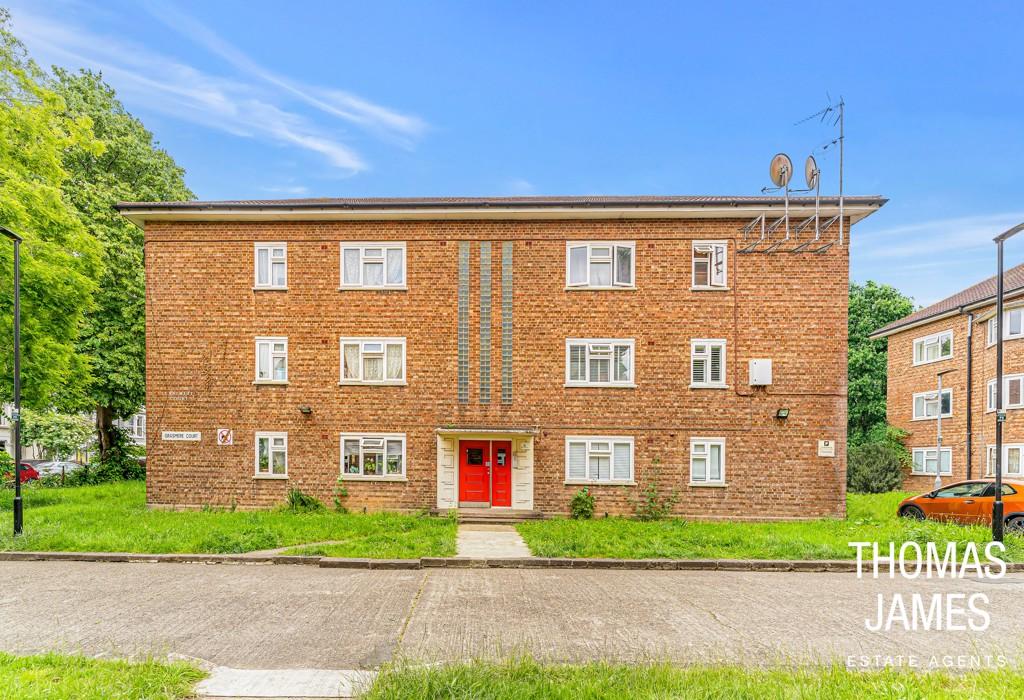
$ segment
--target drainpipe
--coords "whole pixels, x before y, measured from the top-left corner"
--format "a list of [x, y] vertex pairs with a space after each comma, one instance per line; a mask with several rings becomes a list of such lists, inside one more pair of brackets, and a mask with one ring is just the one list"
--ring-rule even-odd
[[972, 387], [973, 354], [972, 350], [973, 338], [974, 313], [969, 313], [967, 318], [966, 365], [966, 476], [968, 480], [972, 479]]

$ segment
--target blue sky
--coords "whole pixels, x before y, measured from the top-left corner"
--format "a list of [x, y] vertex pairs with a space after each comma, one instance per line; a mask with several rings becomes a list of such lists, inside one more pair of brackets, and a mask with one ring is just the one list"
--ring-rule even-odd
[[[776, 151], [786, 151], [798, 162], [833, 136], [828, 125], [793, 123], [825, 106], [827, 92], [847, 102], [846, 191], [889, 196], [889, 205], [853, 230], [852, 278], [887, 281], [926, 305], [994, 273], [993, 235], [1024, 219], [1024, 54], [1018, 46], [1024, 11], [1022, 3], [849, 3], [399, 2], [104, 2], [12, 0], [13, 28], [40, 63], [101, 69], [129, 110], [141, 118], [187, 172], [188, 184], [203, 199], [308, 196], [398, 196], [548, 194], [756, 194], [767, 182], [767, 162]], [[834, 191], [838, 159], [820, 155], [825, 193]], [[1008, 248], [1008, 264], [1024, 261], [1024, 240]]]

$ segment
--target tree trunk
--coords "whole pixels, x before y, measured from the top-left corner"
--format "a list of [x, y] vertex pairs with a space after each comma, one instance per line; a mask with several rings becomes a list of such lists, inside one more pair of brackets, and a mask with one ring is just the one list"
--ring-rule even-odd
[[102, 406], [96, 406], [96, 425], [100, 459], [101, 462], [106, 461], [108, 454], [114, 443], [113, 428], [113, 413], [110, 407]]

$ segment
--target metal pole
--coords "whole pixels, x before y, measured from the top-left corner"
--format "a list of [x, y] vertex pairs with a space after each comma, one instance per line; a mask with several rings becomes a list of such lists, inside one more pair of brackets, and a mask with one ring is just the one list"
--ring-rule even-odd
[[995, 434], [996, 445], [995, 468], [995, 496], [993, 504], [992, 525], [993, 541], [1002, 542], [1004, 525], [1003, 521], [1004, 505], [1002, 499], [1002, 475], [1003, 471], [1002, 458], [1003, 426], [1005, 415], [1003, 404], [1003, 359], [1004, 269], [1003, 254], [1004, 240], [1001, 236], [997, 241], [997, 269], [996, 304], [996, 408], [997, 412]]
[[937, 441], [936, 464], [936, 475], [934, 487], [937, 491], [942, 486], [941, 473], [942, 428], [942, 372], [937, 374], [938, 385], [937, 392]]
[[21, 442], [20, 438], [21, 416], [20, 406], [21, 402], [20, 351], [20, 250], [21, 236], [0, 225], [0, 234], [14, 242], [14, 288], [13, 292], [14, 302], [13, 317], [14, 353], [14, 377], [13, 388], [14, 409], [11, 417], [13, 430], [15, 467], [14, 468], [15, 495], [13, 504], [14, 536], [20, 535], [23, 530], [23, 508], [21, 482]]
[[840, 162], [839, 165], [839, 243], [841, 247], [844, 242], [844, 224], [843, 220], [844, 212], [843, 184], [844, 164], [844, 119], [845, 103], [841, 96], [839, 107], [839, 126], [840, 130], [839, 143]]

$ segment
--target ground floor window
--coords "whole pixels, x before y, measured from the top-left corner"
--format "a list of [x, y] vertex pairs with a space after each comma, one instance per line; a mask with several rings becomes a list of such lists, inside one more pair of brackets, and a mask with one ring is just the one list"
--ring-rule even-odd
[[691, 483], [700, 485], [707, 484], [725, 484], [725, 440], [721, 438], [692, 438], [690, 442], [690, 455]]
[[256, 457], [255, 472], [257, 476], [264, 476], [287, 477], [287, 433], [281, 432], [257, 432], [256, 437]]
[[[1003, 444], [1002, 466], [1003, 474], [1013, 476], [1020, 476], [1022, 473], [1022, 464], [1024, 464], [1024, 444]], [[987, 448], [986, 473], [987, 476], [994, 476], [996, 472], [996, 447], [990, 444]]]
[[343, 477], [392, 478], [405, 477], [406, 471], [405, 436], [396, 434], [341, 434], [341, 470]]
[[633, 481], [633, 439], [629, 437], [592, 437], [574, 436], [566, 438], [566, 480], [572, 482], [588, 481], [594, 482]]
[[[938, 466], [936, 462], [936, 448], [914, 448], [912, 451], [912, 474], [936, 474]], [[940, 473], [944, 475], [952, 475], [951, 459], [952, 455], [952, 448], [942, 448], [941, 457], [941, 469]]]

